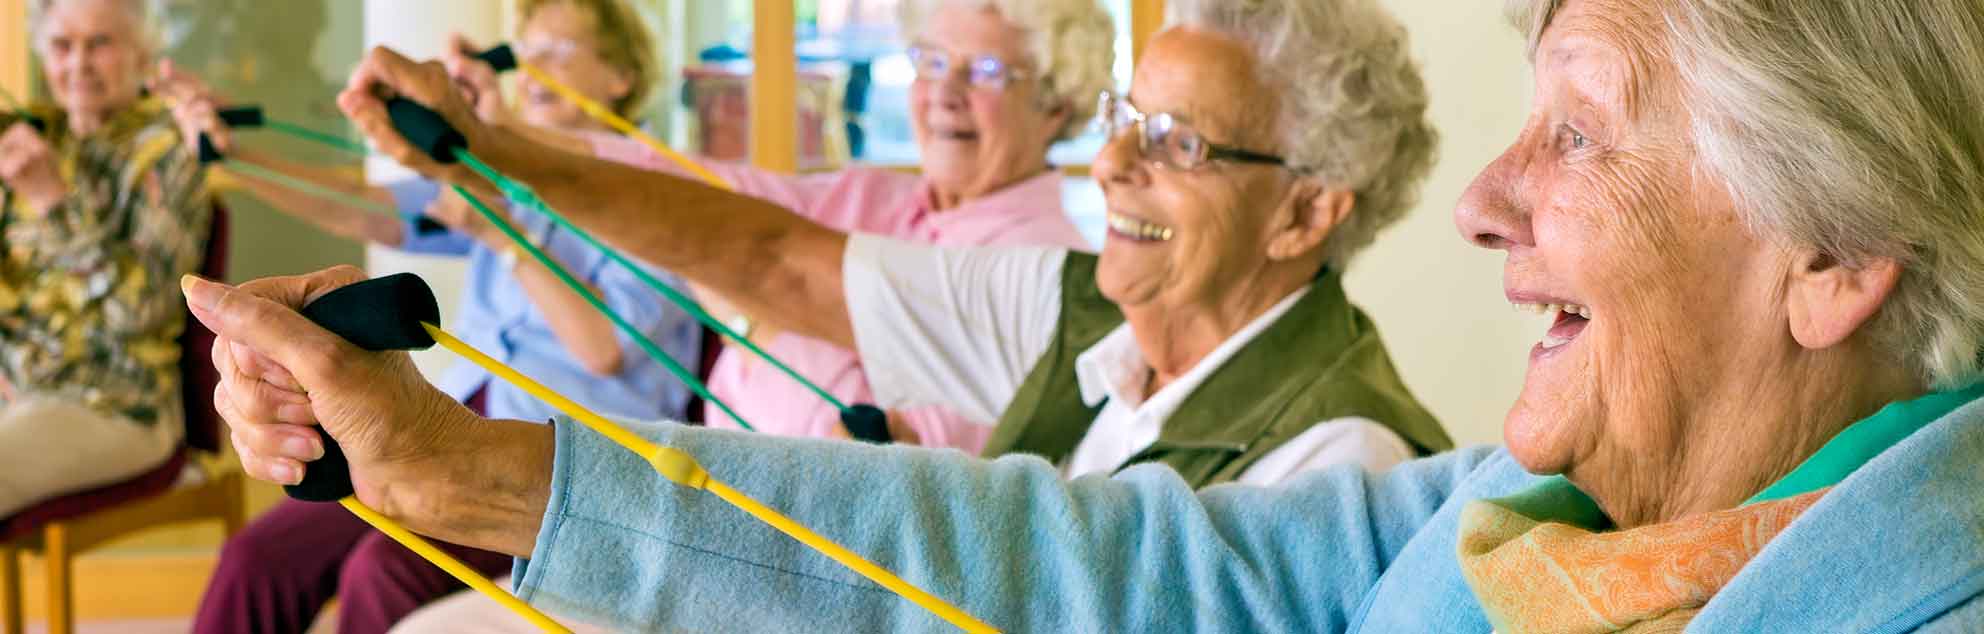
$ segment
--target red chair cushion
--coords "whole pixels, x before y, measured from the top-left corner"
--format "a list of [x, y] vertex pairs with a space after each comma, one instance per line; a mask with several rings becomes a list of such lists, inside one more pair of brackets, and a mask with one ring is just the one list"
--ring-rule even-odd
[[135, 478], [94, 489], [47, 500], [0, 521], [0, 541], [10, 541], [29, 534], [50, 523], [74, 518], [165, 492], [177, 481], [188, 459], [188, 450], [182, 448], [159, 466]]

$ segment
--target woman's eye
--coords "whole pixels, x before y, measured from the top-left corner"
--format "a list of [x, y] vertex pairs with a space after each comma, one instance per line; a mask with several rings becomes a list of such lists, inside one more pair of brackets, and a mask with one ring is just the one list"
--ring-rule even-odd
[[1569, 147], [1574, 150], [1586, 149], [1591, 143], [1590, 139], [1574, 128], [1566, 126], [1564, 132]]

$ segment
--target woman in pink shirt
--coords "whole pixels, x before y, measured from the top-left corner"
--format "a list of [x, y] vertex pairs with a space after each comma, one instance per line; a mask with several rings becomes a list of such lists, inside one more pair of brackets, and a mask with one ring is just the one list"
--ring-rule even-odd
[[[1062, 208], [1061, 176], [1045, 159], [1050, 145], [1075, 135], [1093, 117], [1093, 95], [1111, 85], [1113, 26], [1108, 13], [1095, 0], [906, 0], [899, 11], [917, 75], [910, 92], [912, 127], [922, 155], [921, 175], [876, 168], [854, 168], [827, 174], [794, 176], [734, 165], [705, 165], [744, 194], [770, 200], [833, 229], [953, 246], [1043, 245], [1089, 249]], [[712, 391], [760, 431], [784, 435], [845, 437], [836, 408], [756, 356], [732, 343], [721, 354], [708, 383]], [[850, 351], [815, 339], [777, 331], [775, 316], [741, 315], [716, 296], [699, 294], [712, 312], [776, 357], [847, 404], [873, 400], [858, 358]], [[985, 443], [992, 421], [968, 420], [940, 407], [890, 411], [889, 429], [896, 442], [956, 448], [975, 454]], [[604, 158], [682, 174], [682, 168], [625, 137], [592, 138], [592, 152]], [[713, 426], [736, 426], [729, 417], [711, 406], [704, 417]]]

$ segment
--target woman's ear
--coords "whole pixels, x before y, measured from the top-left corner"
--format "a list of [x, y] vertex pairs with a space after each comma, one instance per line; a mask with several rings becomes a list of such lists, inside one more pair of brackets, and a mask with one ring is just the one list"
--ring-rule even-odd
[[1816, 350], [1835, 346], [1847, 340], [1876, 314], [1898, 286], [1901, 267], [1893, 258], [1873, 258], [1854, 265], [1814, 250], [1800, 255], [1789, 275], [1786, 297], [1786, 309], [1792, 336], [1804, 348]]
[[1279, 226], [1272, 227], [1267, 246], [1267, 256], [1274, 260], [1289, 260], [1299, 258], [1319, 250], [1329, 237], [1354, 211], [1356, 196], [1354, 192], [1347, 190], [1327, 189], [1312, 179], [1300, 178], [1291, 188], [1284, 208], [1288, 211], [1276, 215]]

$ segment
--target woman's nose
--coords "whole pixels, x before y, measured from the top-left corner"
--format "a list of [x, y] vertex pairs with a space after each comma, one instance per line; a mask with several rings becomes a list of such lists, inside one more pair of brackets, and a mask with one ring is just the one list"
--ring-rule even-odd
[[1472, 244], [1487, 249], [1506, 250], [1534, 244], [1530, 220], [1530, 207], [1523, 198], [1523, 166], [1527, 163], [1519, 141], [1484, 169], [1475, 179], [1464, 193], [1454, 212], [1455, 223], [1463, 238]]

